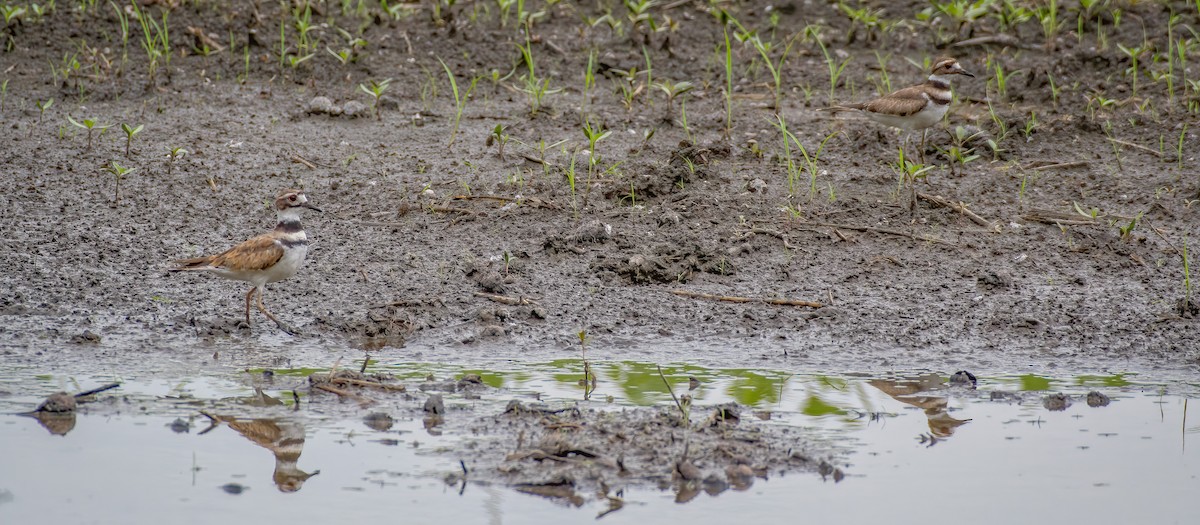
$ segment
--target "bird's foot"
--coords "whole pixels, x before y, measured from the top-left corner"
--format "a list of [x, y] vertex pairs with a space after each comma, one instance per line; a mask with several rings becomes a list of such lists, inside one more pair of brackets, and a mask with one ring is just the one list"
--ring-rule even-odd
[[276, 321], [277, 327], [282, 331], [287, 334], [292, 336], [296, 336], [301, 335], [300, 331], [294, 327], [291, 326], [286, 323], [280, 321]]

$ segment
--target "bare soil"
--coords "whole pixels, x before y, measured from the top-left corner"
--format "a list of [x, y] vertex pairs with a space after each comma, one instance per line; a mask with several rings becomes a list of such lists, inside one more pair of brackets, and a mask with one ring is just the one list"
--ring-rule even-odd
[[[84, 11], [65, 1], [50, 15], [6, 26], [0, 70], [7, 81], [0, 146], [0, 341], [5, 363], [146, 370], [167, 356], [199, 360], [217, 348], [256, 348], [238, 362], [268, 365], [288, 358], [327, 365], [330, 352], [352, 347], [383, 355], [432, 360], [543, 359], [578, 354], [580, 331], [594, 357], [807, 369], [1144, 370], [1170, 377], [1195, 377], [1200, 361], [1196, 306], [1187, 304], [1182, 247], [1197, 238], [1196, 120], [1181, 89], [1171, 104], [1165, 87], [1142, 72], [1135, 94], [1129, 57], [1115, 43], [1164, 45], [1168, 7], [1144, 1], [1125, 6], [1124, 23], [1098, 48], [1092, 25], [1081, 40], [1069, 23], [1048, 51], [1035, 19], [1000, 34], [991, 18], [965, 29], [915, 21], [923, 2], [887, 3], [885, 16], [908, 21], [886, 33], [858, 27], [829, 3], [719, 2], [744, 25], [777, 42], [800, 35], [783, 68], [781, 115], [810, 154], [832, 132], [820, 152], [814, 194], [807, 173], [789, 190], [782, 135], [773, 125], [769, 74], [753, 48], [734, 40], [732, 129], [726, 134], [722, 25], [705, 2], [666, 2], [649, 11], [675, 28], [651, 34], [633, 27], [616, 2], [536, 4], [544, 13], [526, 36], [512, 16], [504, 26], [493, 2], [460, 2], [436, 15], [427, 1], [394, 20], [374, 6], [361, 18], [328, 1], [313, 5], [315, 55], [295, 67], [280, 63], [279, 27], [285, 23], [290, 54], [298, 49], [293, 18], [276, 3], [200, 1], [147, 6], [154, 16], [168, 8], [172, 55], [151, 80], [136, 23], [124, 57], [117, 14], [108, 4]], [[242, 322], [243, 284], [197, 275], [167, 275], [170, 260], [218, 251], [273, 226], [268, 199], [287, 187], [302, 187], [325, 213], [308, 216], [309, 262], [296, 277], [270, 287], [265, 297], [275, 313], [303, 331], [296, 339], [282, 335], [262, 316]], [[893, 169], [902, 136], [869, 120], [819, 111], [832, 103], [869, 99], [882, 73], [876, 53], [885, 55], [893, 88], [922, 81], [926, 59], [952, 53], [977, 77], [961, 79], [946, 126], [930, 131], [926, 175], [914, 210]], [[531, 115], [519, 48], [527, 43], [553, 94]], [[460, 91], [479, 76], [453, 144], [454, 100], [438, 57], [456, 74]], [[66, 119], [146, 125], [125, 156], [125, 135], [116, 125], [90, 138]], [[962, 145], [980, 158], [958, 164], [947, 154], [958, 126], [997, 142], [996, 153], [978, 137]], [[846, 66], [830, 101], [828, 68], [820, 46], [802, 31], [819, 23], [821, 43]], [[342, 65], [328, 51], [347, 47], [338, 27], [368, 42], [355, 61]], [[583, 120], [613, 132], [596, 145], [597, 169], [590, 174]], [[360, 83], [391, 78], [377, 117]], [[821, 307], [715, 300], [694, 294], [817, 302]], [[696, 85], [672, 102], [650, 83], [668, 80]], [[630, 68], [639, 68], [628, 109], [617, 87]], [[1009, 75], [1006, 98], [998, 94], [988, 56]], [[623, 30], [580, 22], [603, 15], [608, 3]], [[582, 92], [591, 49], [597, 50], [595, 88]], [[119, 182], [103, 168], [114, 161], [135, 170]], [[1177, 36], [1198, 20], [1178, 4]], [[502, 157], [490, 136], [498, 124], [509, 138]], [[955, 42], [996, 34], [1012, 38], [955, 46]], [[179, 146], [188, 153], [171, 163], [167, 152]], [[1097, 93], [1115, 103], [1089, 108]], [[34, 103], [55, 100], [42, 115]]]

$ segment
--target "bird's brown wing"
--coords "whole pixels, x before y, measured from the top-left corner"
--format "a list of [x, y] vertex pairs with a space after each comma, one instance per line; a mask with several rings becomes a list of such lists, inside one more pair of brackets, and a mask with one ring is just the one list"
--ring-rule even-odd
[[284, 256], [284, 250], [275, 240], [271, 234], [264, 234], [245, 241], [222, 253], [215, 255], [174, 261], [179, 265], [170, 271], [202, 270], [214, 268], [221, 268], [234, 271], [257, 270], [265, 269], [277, 263]]
[[929, 100], [924, 90], [924, 86], [914, 86], [902, 89], [864, 104], [861, 109], [869, 112], [902, 116], [907, 116], [915, 114], [925, 107]]
[[264, 234], [245, 241], [222, 253], [212, 257], [208, 265], [235, 271], [258, 270], [264, 270], [277, 263], [284, 255], [284, 249], [279, 245], [271, 234]]

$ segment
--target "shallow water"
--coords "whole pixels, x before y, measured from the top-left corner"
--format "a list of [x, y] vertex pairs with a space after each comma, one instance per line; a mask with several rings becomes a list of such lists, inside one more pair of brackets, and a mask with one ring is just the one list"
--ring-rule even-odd
[[[736, 400], [777, 424], [803, 428], [808, 436], [836, 445], [844, 480], [801, 472], [757, 481], [747, 490], [699, 496], [681, 505], [673, 492], [644, 487], [624, 490], [625, 507], [602, 517], [609, 523], [722, 523], [746, 520], [775, 523], [782, 517], [858, 523], [881, 518], [899, 524], [961, 518], [974, 523], [1047, 522], [1084, 523], [1194, 523], [1197, 515], [1192, 497], [1200, 491], [1200, 421], [1187, 399], [1198, 391], [1195, 383], [1149, 384], [1129, 375], [1051, 378], [1029, 375], [980, 378], [979, 390], [943, 389], [941, 377], [917, 373], [892, 377], [793, 375], [785, 371], [664, 366], [677, 394], [689, 391], [689, 376], [700, 382], [690, 393], [698, 406]], [[589, 520], [610, 508], [590, 497], [580, 508], [487, 483], [446, 484], [442, 479], [459, 468], [457, 458], [436, 452], [468, 437], [427, 431], [419, 418], [400, 419], [386, 432], [371, 430], [357, 417], [316, 404], [296, 412], [286, 403], [263, 407], [260, 428], [212, 427], [197, 413], [221, 399], [250, 403], [255, 390], [240, 381], [208, 377], [174, 381], [128, 381], [80, 414], [71, 426], [42, 427], [36, 419], [11, 414], [32, 408], [47, 392], [87, 389], [108, 379], [36, 375], [13, 369], [1, 375], [0, 440], [0, 523], [164, 523], [365, 521], [401, 518], [404, 522], [509, 523], [559, 523]], [[578, 360], [563, 360], [496, 370], [471, 370], [444, 364], [380, 363], [375, 368], [414, 380], [474, 372], [500, 391], [479, 401], [447, 396], [447, 405], [501, 404], [506, 399], [537, 396], [548, 402], [582, 399]], [[596, 407], [672, 404], [654, 364], [634, 362], [595, 363], [600, 386], [587, 403]], [[286, 401], [307, 370], [280, 370], [266, 392]], [[1074, 403], [1062, 411], [1047, 411], [1040, 398], [1051, 391], [1072, 394]], [[1096, 389], [1112, 398], [1106, 407], [1090, 407], [1081, 396]], [[302, 446], [287, 451], [278, 443], [303, 435]], [[192, 423], [188, 429], [170, 427], [177, 417]]]

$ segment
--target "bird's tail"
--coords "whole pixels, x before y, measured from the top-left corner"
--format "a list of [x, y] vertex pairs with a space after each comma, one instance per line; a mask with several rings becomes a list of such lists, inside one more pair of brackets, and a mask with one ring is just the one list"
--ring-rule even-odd
[[863, 104], [844, 104], [820, 109], [817, 111], [828, 112], [835, 114], [840, 112], [853, 111], [859, 111], [863, 109]]
[[196, 258], [183, 259], [174, 261], [177, 266], [169, 269], [167, 271], [175, 272], [182, 271], [203, 270], [210, 269], [210, 266], [212, 259], [211, 257], [198, 257]]

